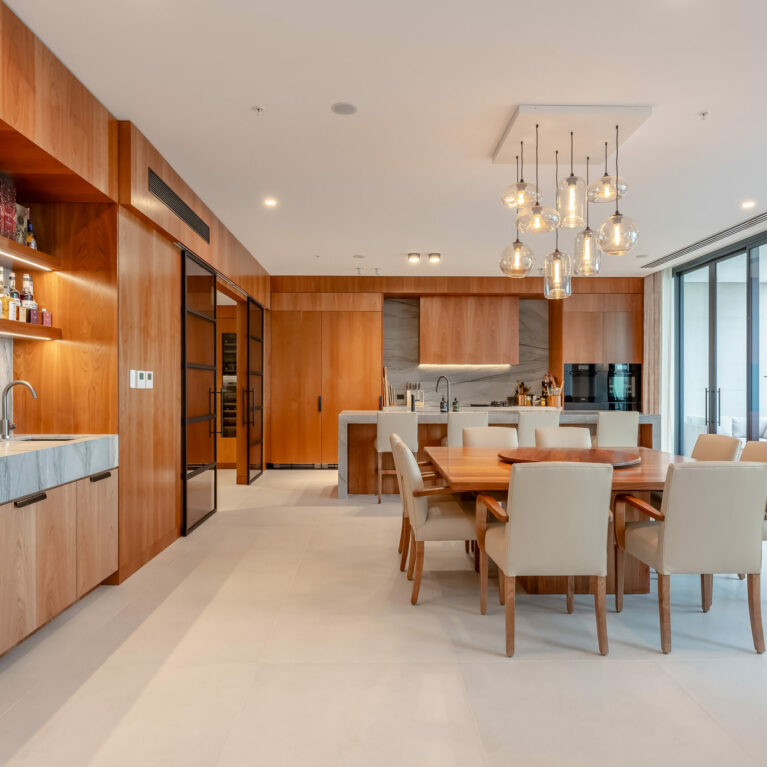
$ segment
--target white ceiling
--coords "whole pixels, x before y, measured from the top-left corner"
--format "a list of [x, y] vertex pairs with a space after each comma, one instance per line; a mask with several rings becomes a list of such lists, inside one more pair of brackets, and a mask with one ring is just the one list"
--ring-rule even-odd
[[[514, 238], [513, 214], [500, 204], [501, 190], [513, 180], [514, 167], [492, 164], [492, 154], [518, 103], [651, 105], [653, 116], [621, 147], [621, 172], [632, 188], [620, 208], [638, 222], [641, 238], [630, 256], [603, 260], [603, 274], [646, 274], [635, 254], [658, 257], [767, 209], [764, 77], [767, 4], [757, 0], [649, 0], [619, 3], [612, 0], [550, 0], [546, 3], [499, 0], [323, 0], [131, 0], [5, 0], [117, 117], [132, 120], [267, 269], [274, 274], [352, 274], [357, 265], [386, 274], [497, 275], [500, 250]], [[407, 251], [442, 252], [441, 265], [408, 266]], [[553, 234], [527, 238], [539, 259], [553, 248]], [[344, 118], [329, 111], [337, 100], [355, 103], [359, 113]], [[739, 203], [748, 197], [758, 201], [754, 211], [742, 212]], [[592, 226], [602, 218], [604, 206], [592, 206]], [[262, 206], [267, 195], [280, 201], [274, 210]], [[546, 203], [553, 200], [552, 188], [542, 180]], [[561, 244], [571, 250], [573, 233], [564, 233]]]

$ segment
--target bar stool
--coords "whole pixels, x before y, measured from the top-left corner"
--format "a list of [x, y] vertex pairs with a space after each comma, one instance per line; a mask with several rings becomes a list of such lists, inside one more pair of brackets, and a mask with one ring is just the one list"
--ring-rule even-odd
[[384, 470], [382, 466], [383, 453], [392, 453], [390, 438], [392, 434], [397, 434], [415, 455], [418, 450], [418, 428], [417, 413], [407, 412], [377, 412], [377, 421], [376, 451], [377, 457], [377, 500], [380, 505], [382, 494], [382, 480], [384, 475], [396, 475], [396, 470], [392, 469]]
[[449, 412], [447, 420], [447, 433], [446, 446], [451, 447], [463, 447], [463, 431], [465, 428], [478, 427], [488, 427], [488, 412]]

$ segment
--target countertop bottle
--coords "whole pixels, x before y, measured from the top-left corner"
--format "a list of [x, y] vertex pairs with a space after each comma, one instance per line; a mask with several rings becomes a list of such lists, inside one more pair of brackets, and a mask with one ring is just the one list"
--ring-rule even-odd
[[454, 398], [452, 405], [452, 409], [454, 413], [459, 411], [459, 406], [457, 398]]
[[447, 413], [448, 411], [448, 404], [446, 400], [444, 395], [443, 394], [440, 404], [440, 412], [443, 413]]

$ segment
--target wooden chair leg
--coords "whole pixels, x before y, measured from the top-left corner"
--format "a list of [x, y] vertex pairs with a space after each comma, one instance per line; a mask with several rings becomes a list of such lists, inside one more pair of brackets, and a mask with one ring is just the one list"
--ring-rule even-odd
[[621, 612], [623, 608], [624, 585], [625, 569], [625, 551], [618, 546], [615, 546], [615, 608], [616, 612]]
[[406, 528], [406, 521], [407, 517], [403, 509], [403, 512], [401, 526], [401, 530], [399, 542], [398, 547], [398, 553], [402, 553], [404, 545], [405, 536]]
[[574, 576], [567, 576], [567, 586], [566, 605], [568, 613], [573, 613], [574, 609], [574, 598], [575, 580]]
[[505, 605], [505, 576], [499, 567], [498, 572], [499, 596], [499, 602], [501, 605]]
[[668, 654], [671, 650], [671, 635], [670, 612], [670, 576], [658, 573], [658, 596], [661, 645], [662, 652]]
[[402, 555], [400, 565], [400, 571], [405, 571], [408, 559], [408, 555], [412, 534], [409, 519], [406, 514], [403, 519], [403, 539]]
[[757, 653], [765, 653], [765, 648], [761, 610], [761, 590], [760, 573], [748, 574], [748, 596], [749, 612], [754, 646]]
[[602, 655], [608, 654], [608, 643], [606, 619], [606, 577], [598, 576], [591, 577], [592, 590], [594, 594], [596, 620], [599, 651]]
[[411, 601], [413, 605], [417, 604], [420, 589], [424, 557], [424, 541], [415, 541], [415, 568]]
[[508, 657], [512, 657], [514, 653], [515, 631], [515, 577], [504, 576], [505, 608], [506, 649], [506, 653]]
[[377, 502], [380, 504], [382, 501], [382, 453], [377, 451]]
[[415, 557], [416, 551], [416, 544], [413, 531], [411, 525], [410, 544], [410, 555], [407, 573], [408, 580], [412, 580], [414, 576]]
[[703, 612], [708, 612], [711, 606], [712, 602], [713, 578], [713, 574], [701, 574], [700, 578], [701, 586], [701, 604]]
[[468, 554], [470, 551], [470, 543], [472, 543], [468, 540], [465, 540], [465, 552]]
[[479, 555], [480, 559], [480, 612], [483, 616], [487, 611], [488, 581], [488, 556], [485, 551], [481, 551]]

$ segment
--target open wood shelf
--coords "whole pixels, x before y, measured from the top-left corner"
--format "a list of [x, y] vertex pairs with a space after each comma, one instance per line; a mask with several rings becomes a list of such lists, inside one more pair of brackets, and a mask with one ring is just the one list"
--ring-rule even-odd
[[0, 337], [11, 336], [18, 340], [30, 339], [45, 340], [58, 340], [62, 339], [62, 330], [59, 328], [32, 324], [0, 318]]
[[41, 251], [32, 249], [4, 236], [0, 236], [0, 266], [13, 271], [56, 271], [60, 266], [58, 260], [54, 257]]

